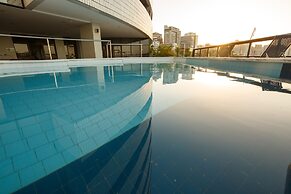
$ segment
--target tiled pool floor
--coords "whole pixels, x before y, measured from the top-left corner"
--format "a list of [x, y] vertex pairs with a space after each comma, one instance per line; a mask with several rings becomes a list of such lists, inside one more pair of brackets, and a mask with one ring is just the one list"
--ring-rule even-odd
[[238, 193], [245, 194], [290, 193], [291, 167], [291, 121], [290, 84], [231, 73], [216, 72], [177, 64], [134, 64], [117, 67], [98, 67], [74, 68], [69, 72], [0, 78], [0, 193], [120, 193], [209, 193], [213, 194]]

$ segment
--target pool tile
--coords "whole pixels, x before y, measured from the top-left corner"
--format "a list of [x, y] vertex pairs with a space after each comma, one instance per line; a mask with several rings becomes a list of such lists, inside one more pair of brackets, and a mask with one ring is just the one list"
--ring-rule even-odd
[[26, 117], [28, 118], [18, 120], [19, 127], [25, 127], [26, 126], [35, 124], [37, 121], [35, 117]]
[[21, 138], [21, 136], [18, 130], [14, 130], [3, 134], [4, 135], [1, 135], [2, 142], [5, 144], [11, 143], [17, 141], [19, 141]]
[[22, 127], [22, 131], [24, 136], [27, 137], [28, 137], [38, 134], [42, 132], [41, 128], [39, 124], [33, 124], [35, 125], [30, 125]]
[[40, 124], [41, 127], [43, 131], [47, 131], [54, 130], [54, 126], [51, 120], [43, 120], [45, 121], [41, 121]]
[[59, 150], [59, 152], [64, 150], [74, 145], [73, 144], [73, 143], [70, 137], [68, 136], [61, 138], [55, 141], [54, 143], [57, 150], [58, 152]]
[[51, 194], [67, 194], [64, 190], [63, 188], [60, 188], [56, 190], [51, 192]]
[[48, 141], [46, 137], [46, 136], [43, 133], [27, 138], [28, 144], [31, 148], [35, 148], [47, 143]]
[[36, 186], [37, 193], [43, 194], [48, 193], [52, 193], [52, 192], [57, 190], [60, 189], [61, 181], [57, 173], [56, 172], [51, 174], [50, 174], [43, 179], [41, 179], [35, 183], [35, 188]]
[[42, 160], [48, 157], [56, 154], [57, 153], [55, 147], [53, 143], [49, 143], [51, 144], [47, 144], [37, 148], [38, 149], [35, 149], [36, 154], [38, 159], [41, 160]]
[[0, 133], [2, 133], [10, 131], [17, 130], [16, 122], [8, 122], [10, 123], [0, 124]]
[[91, 193], [96, 193], [100, 194], [98, 193], [103, 194], [110, 193], [110, 191], [111, 187], [109, 185], [106, 180], [102, 180], [102, 181], [95, 183], [94, 181], [94, 184], [90, 184], [89, 183], [88, 188]]
[[94, 141], [95, 141], [98, 146], [102, 146], [103, 145], [109, 141], [109, 138], [106, 132], [102, 132], [100, 133], [99, 133], [93, 136]]
[[48, 131], [47, 130], [46, 135], [49, 141], [53, 141], [62, 137], [65, 135], [63, 131], [64, 130], [62, 130], [58, 128], [58, 129], [50, 131]]
[[66, 150], [62, 153], [67, 164], [68, 163], [69, 163], [79, 158], [80, 156], [81, 158], [82, 153], [81, 149], [77, 146], [76, 145]]
[[75, 126], [73, 124], [69, 123], [64, 123], [64, 126], [63, 124], [62, 129], [66, 135], [68, 135], [74, 132]]
[[94, 125], [96, 126], [94, 128], [92, 125], [85, 128], [86, 133], [89, 137], [93, 136], [101, 130], [99, 128], [98, 130], [98, 125]]
[[7, 160], [0, 161], [0, 178], [8, 175], [12, 173], [13, 173], [13, 165], [11, 159], [7, 159]]
[[83, 193], [87, 193], [87, 188], [85, 183], [81, 177], [78, 177], [76, 178], [70, 182], [64, 185], [64, 190], [67, 192], [65, 193], [76, 194]]
[[4, 160], [6, 157], [6, 156], [5, 152], [4, 147], [0, 147], [0, 161]]
[[31, 165], [37, 162], [37, 160], [36, 155], [34, 151], [30, 151], [16, 156], [14, 157], [13, 158], [13, 162], [15, 170], [19, 170], [26, 167]]
[[73, 140], [74, 144], [79, 144], [81, 142], [86, 141], [84, 140], [88, 139], [88, 137], [84, 131], [79, 130], [75, 130], [75, 132], [70, 135], [71, 139]]
[[37, 194], [35, 188], [33, 184], [28, 186], [27, 186], [23, 188], [21, 188], [21, 194]]
[[44, 160], [43, 159], [43, 164], [47, 173], [50, 173], [62, 167], [66, 164], [61, 154], [58, 154], [54, 155]]
[[25, 186], [41, 178], [46, 175], [44, 168], [42, 164], [43, 163], [37, 163], [33, 165], [21, 170], [19, 173], [22, 186]]
[[24, 109], [17, 109], [13, 111], [16, 117], [18, 118], [27, 117], [31, 115], [32, 115], [32, 111], [31, 110], [27, 108], [22, 108]]
[[5, 147], [7, 155], [7, 156], [11, 157], [9, 156], [16, 156], [14, 155], [20, 154], [29, 150], [28, 146], [26, 142], [27, 141], [22, 140], [20, 141], [19, 141], [9, 144], [8, 143]]
[[110, 123], [107, 119], [103, 119], [105, 120], [98, 122], [98, 126], [101, 127], [99, 128], [104, 130], [109, 128], [112, 127], [111, 121]]
[[79, 144], [80, 147], [83, 153], [86, 154], [92, 151], [97, 147], [95, 142], [94, 142], [92, 138], [90, 139], [89, 139]]
[[1, 191], [2, 193], [0, 194], [7, 194], [11, 193], [15, 191], [21, 187], [19, 177], [17, 173], [13, 173], [15, 174], [12, 174], [8, 176], [1, 178], [0, 179], [0, 185]]

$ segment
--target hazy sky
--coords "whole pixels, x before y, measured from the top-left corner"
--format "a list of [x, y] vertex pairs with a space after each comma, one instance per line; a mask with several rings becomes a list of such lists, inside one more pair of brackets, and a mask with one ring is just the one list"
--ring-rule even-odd
[[164, 25], [169, 25], [177, 27], [182, 31], [182, 35], [188, 32], [196, 32], [199, 36], [199, 44], [203, 44], [208, 43], [212, 44], [225, 43], [236, 40], [242, 40], [249, 39], [255, 26], [257, 28], [254, 38], [274, 35], [278, 34], [291, 33], [291, 0], [153, 0], [153, 9], [154, 13], [153, 22], [153, 31], [155, 31], [163, 34]]

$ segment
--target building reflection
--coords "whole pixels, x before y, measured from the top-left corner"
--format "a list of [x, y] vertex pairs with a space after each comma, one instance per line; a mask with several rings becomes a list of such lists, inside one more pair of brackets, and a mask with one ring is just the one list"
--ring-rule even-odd
[[274, 91], [284, 93], [291, 94], [291, 91], [283, 88], [282, 82], [273, 80], [263, 79], [255, 79], [245, 78], [247, 77], [243, 76], [240, 74], [237, 76], [229, 74], [231, 73], [225, 72], [217, 72], [215, 73], [219, 76], [224, 76], [230, 78], [232, 78], [232, 81], [245, 83], [257, 86], [262, 88], [262, 91]]
[[[60, 193], [69, 193], [73, 194], [82, 193], [134, 193], [147, 194], [151, 193], [150, 189], [151, 183], [151, 139], [152, 135], [151, 130], [151, 119], [149, 119], [123, 134], [117, 138], [98, 149], [75, 161], [53, 173], [18, 191], [15, 193], [24, 193], [30, 191], [31, 194], [36, 193], [51, 193], [55, 192]], [[55, 180], [53, 185], [51, 184], [51, 180]], [[49, 187], [44, 185], [51, 185]]]
[[[136, 131], [143, 131], [145, 126], [139, 124], [146, 120], [148, 128], [150, 127], [152, 96], [152, 85], [150, 65], [135, 66], [131, 68], [129, 64], [121, 67], [98, 67], [72, 68], [70, 72], [61, 72], [0, 78], [0, 136], [7, 133], [14, 132], [17, 136], [10, 139], [5, 139], [4, 143], [0, 145], [0, 149], [7, 148], [15, 144], [20, 145], [21, 149], [16, 152], [8, 152], [0, 156], [5, 160], [10, 161], [14, 157], [23, 157], [34, 162], [28, 167], [33, 168], [34, 172], [29, 178], [20, 175], [20, 167], [16, 167], [12, 173], [20, 177], [21, 185], [11, 186], [7, 188], [0, 187], [0, 193], [11, 193], [19, 190], [19, 193], [23, 193], [25, 189], [32, 189], [31, 193], [35, 193], [33, 188], [39, 188], [38, 193], [49, 193], [40, 189], [49, 187], [51, 178], [66, 182], [57, 183], [52, 189], [59, 189], [57, 185], [69, 185], [60, 189], [70, 193], [84, 193], [74, 191], [74, 184], [70, 185], [66, 181], [71, 179], [75, 172], [73, 168], [66, 168], [71, 163], [81, 165], [84, 172], [101, 165], [95, 163], [95, 159], [87, 159], [101, 147], [105, 146], [114, 140], [119, 141], [119, 137], [131, 130], [134, 126], [139, 126]], [[113, 169], [120, 170], [122, 162], [131, 174], [127, 175], [129, 179], [122, 188], [116, 182], [115, 190], [127, 188], [134, 178], [139, 181], [134, 189], [140, 191], [140, 185], [144, 185], [144, 176], [140, 175], [136, 163], [141, 163], [137, 155], [125, 149], [124, 153], [108, 159], [105, 166], [109, 166], [107, 176], [112, 178]], [[46, 162], [52, 157], [58, 157], [58, 163], [51, 169]], [[134, 149], [140, 147], [133, 139], [126, 147]], [[133, 169], [125, 165], [131, 161], [125, 159], [131, 158], [132, 153], [132, 158], [137, 160], [132, 164]], [[95, 187], [99, 179], [89, 181], [93, 184], [91, 190], [102, 186]], [[98, 169], [105, 178], [105, 168]], [[109, 164], [119, 157], [121, 162]], [[124, 177], [127, 171], [123, 170], [119, 176]], [[49, 151], [41, 151], [43, 147], [51, 149]], [[79, 174], [75, 179], [81, 182]], [[90, 183], [86, 182], [86, 189]], [[79, 164], [88, 161], [85, 165]], [[94, 154], [102, 157], [110, 157]], [[110, 156], [114, 155], [110, 151]], [[1, 177], [1, 181], [6, 179]], [[144, 168], [148, 168], [147, 164]]]
[[179, 79], [179, 75], [181, 75], [181, 79], [184, 80], [191, 80], [193, 79], [193, 75], [195, 72], [193, 68], [189, 65], [177, 64], [159, 64], [153, 67], [153, 80], [157, 81], [157, 80], [162, 78], [163, 80], [163, 85], [169, 84], [173, 84], [177, 83]]
[[285, 194], [291, 194], [291, 164], [289, 164], [287, 171], [286, 181], [285, 186]]

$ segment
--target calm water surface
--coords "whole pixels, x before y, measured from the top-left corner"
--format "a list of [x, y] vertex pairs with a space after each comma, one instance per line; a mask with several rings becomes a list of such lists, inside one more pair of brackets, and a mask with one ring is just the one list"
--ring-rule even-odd
[[[1, 91], [0, 116], [0, 155], [0, 193], [143, 193], [181, 193], [198, 194], [202, 193], [221, 194], [231, 193], [250, 194], [270, 193], [279, 194], [291, 194], [291, 189], [291, 85], [287, 83], [235, 74], [195, 68], [187, 65], [171, 64], [133, 64], [122, 67], [86, 68], [78, 68], [66, 73], [0, 78]], [[26, 147], [20, 151], [12, 144]], [[45, 143], [37, 142], [40, 137]], [[11, 136], [13, 132], [18, 138]]]

